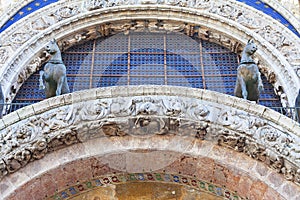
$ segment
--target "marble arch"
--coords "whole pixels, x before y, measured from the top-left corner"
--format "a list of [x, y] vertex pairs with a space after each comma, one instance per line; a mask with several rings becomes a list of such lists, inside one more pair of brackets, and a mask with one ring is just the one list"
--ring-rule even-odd
[[[226, 46], [232, 47], [245, 44], [248, 39], [253, 37], [259, 45], [257, 55], [262, 70], [278, 90], [278, 93], [286, 93], [290, 105], [292, 106], [299, 87], [299, 79], [297, 75], [299, 71], [300, 57], [298, 50], [300, 39], [289, 30], [277, 21], [266, 15], [244, 4], [235, 1], [225, 2], [219, 0], [197, 1], [197, 5], [191, 5], [182, 1], [157, 4], [157, 0], [147, 1], [130, 1], [126, 6], [120, 1], [105, 1], [106, 5], [99, 5], [103, 1], [79, 0], [71, 1], [61, 1], [51, 4], [20, 20], [0, 34], [2, 47], [0, 49], [1, 83], [8, 102], [12, 100], [22, 84], [33, 72], [37, 70], [43, 61], [42, 50], [43, 45], [50, 39], [55, 37], [63, 43], [73, 43], [65, 40], [79, 41], [85, 37], [81, 34], [94, 32], [101, 35], [101, 27], [105, 32], [105, 27], [127, 20], [154, 20], [165, 21], [163, 28], [178, 32], [178, 26], [187, 25], [185, 29], [188, 33], [198, 32], [199, 37], [207, 37]], [[115, 30], [124, 31], [131, 27], [115, 27]], [[196, 31], [193, 27], [198, 27]], [[236, 47], [232, 50], [237, 51]]]
[[[120, 87], [83, 91], [47, 100], [16, 111], [0, 120], [0, 140], [8, 139], [11, 143], [1, 143], [0, 178], [0, 191], [4, 198], [20, 199], [21, 191], [26, 191], [29, 196], [34, 192], [41, 197], [48, 197], [86, 180], [97, 176], [117, 172], [114, 167], [106, 169], [105, 164], [99, 166], [92, 164], [92, 159], [103, 160], [104, 154], [115, 163], [113, 153], [119, 158], [132, 151], [158, 150], [166, 155], [179, 154], [185, 156], [186, 162], [177, 164], [182, 168], [159, 168], [165, 173], [175, 174], [182, 173], [185, 177], [194, 174], [185, 169], [190, 168], [196, 173], [210, 168], [214, 173], [224, 177], [230, 175], [232, 185], [226, 184], [229, 191], [234, 191], [235, 185], [252, 183], [248, 193], [238, 187], [238, 194], [243, 197], [258, 198], [262, 195], [268, 199], [299, 199], [300, 167], [299, 124], [267, 108], [228, 96], [212, 92], [186, 88], [145, 86], [132, 88]], [[74, 0], [57, 2], [45, 7], [22, 19], [0, 34], [0, 66], [1, 82], [8, 101], [11, 101], [24, 81], [39, 68], [46, 58], [42, 51], [42, 46], [55, 36], [59, 41], [63, 49], [88, 39], [145, 27], [155, 31], [160, 28], [169, 31], [181, 31], [188, 35], [193, 34], [221, 44], [237, 53], [250, 37], [254, 37], [259, 47], [257, 58], [263, 71], [276, 88], [282, 87], [292, 106], [299, 86], [298, 74], [300, 62], [298, 50], [299, 38], [277, 21], [246, 5], [233, 1], [224, 1], [218, 0], [202, 1], [196, 6], [172, 3], [156, 4], [157, 0], [141, 0], [131, 4], [108, 4], [103, 8], [96, 4], [103, 1], [90, 1]], [[179, 135], [191, 143], [186, 144], [183, 140], [174, 146], [167, 146], [164, 137], [172, 137], [186, 128], [187, 124], [192, 135]], [[68, 179], [62, 179], [58, 176], [51, 176], [50, 172], [61, 172], [65, 178], [71, 175], [67, 171], [77, 170], [76, 179]], [[197, 174], [199, 180], [212, 181], [219, 186], [223, 184], [222, 180]], [[105, 167], [94, 174], [89, 174], [77, 167], [93, 167]], [[125, 145], [105, 149], [111, 139]], [[136, 106], [133, 113], [127, 113], [124, 105], [132, 106], [133, 101]], [[153, 135], [148, 141], [136, 136], [145, 133]], [[201, 103], [188, 106], [183, 104], [187, 100]], [[146, 124], [152, 124], [151, 132], [141, 128]], [[214, 163], [205, 167], [203, 160], [210, 160]], [[146, 166], [140, 166], [135, 172], [141, 172]], [[240, 162], [236, 163], [233, 158], [238, 157]], [[88, 161], [91, 165], [79, 165]], [[93, 113], [91, 119], [86, 113]], [[120, 95], [125, 102], [120, 103]], [[109, 3], [122, 1], [105, 1]]]

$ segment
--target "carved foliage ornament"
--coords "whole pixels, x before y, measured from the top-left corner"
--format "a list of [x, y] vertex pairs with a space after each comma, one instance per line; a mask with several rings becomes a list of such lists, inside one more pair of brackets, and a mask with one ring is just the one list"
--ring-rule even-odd
[[219, 107], [196, 99], [162, 96], [146, 97], [129, 97], [106, 99], [101, 99], [76, 103], [50, 110], [42, 114], [28, 118], [0, 132], [0, 149], [1, 153], [0, 166], [0, 177], [3, 177], [9, 173], [13, 173], [33, 160], [40, 159], [48, 152], [76, 143], [99, 137], [105, 137], [131, 135], [137, 137], [166, 134], [175, 134], [209, 140], [216, 140], [220, 144], [244, 153], [253, 158], [264, 162], [286, 176], [289, 180], [298, 181], [297, 174], [300, 164], [300, 139], [291, 136], [287, 133], [283, 132], [268, 122], [245, 112], [229, 108]]
[[[25, 28], [19, 32], [13, 32], [8, 35], [11, 35], [10, 41], [16, 44], [22, 44], [30, 38], [38, 33], [37, 31], [43, 30], [56, 23], [64, 19], [72, 17], [80, 13], [92, 10], [121, 5], [146, 4], [163, 4], [175, 6], [189, 7], [191, 8], [204, 9], [210, 13], [216, 14], [229, 19], [234, 20], [252, 29], [257, 29], [255, 31], [276, 47], [283, 48], [295, 49], [295, 44], [290, 40], [288, 35], [272, 26], [265, 24], [261, 21], [261, 17], [257, 14], [239, 7], [235, 4], [226, 4], [209, 0], [195, 0], [191, 1], [181, 0], [110, 0], [86, 0], [83, 4], [87, 11], [84, 11], [79, 4], [67, 5], [63, 6], [48, 14], [38, 15], [40, 18], [34, 18], [29, 22], [30, 26]], [[288, 59], [292, 59], [291, 55], [287, 55]]]
[[242, 24], [251, 29], [254, 29], [263, 37], [276, 47], [281, 47], [285, 45], [292, 45], [292, 43], [288, 41], [286, 36], [284, 36], [282, 32], [277, 30], [269, 25], [265, 24], [261, 19], [262, 18], [255, 13], [252, 13], [248, 10], [239, 8], [234, 4], [223, 4], [219, 2], [215, 2], [208, 0], [195, 0], [191, 1], [181, 0], [133, 0], [129, 1], [121, 0], [87, 0], [85, 3], [85, 7], [89, 10], [93, 10], [102, 8], [107, 7], [111, 7], [120, 5], [147, 4], [163, 4], [175, 6], [188, 7], [201, 9], [205, 9], [209, 12], [238, 22]]

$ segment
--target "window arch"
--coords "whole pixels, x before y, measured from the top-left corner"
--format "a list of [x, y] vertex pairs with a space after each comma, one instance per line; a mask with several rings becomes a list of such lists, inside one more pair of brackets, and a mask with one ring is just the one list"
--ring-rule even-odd
[[[103, 37], [80, 44], [72, 47], [63, 52], [63, 59], [67, 69], [67, 76], [71, 92], [86, 89], [101, 87], [127, 85], [142, 85], [146, 84], [161, 85], [172, 85], [206, 89], [233, 95], [236, 79], [236, 71], [239, 61], [239, 56], [226, 48], [211, 42], [187, 36], [181, 33], [161, 31], [162, 32], [152, 32], [146, 30], [139, 32], [119, 33], [109, 37]], [[43, 92], [38, 90], [39, 76], [39, 72], [35, 72], [23, 85], [13, 101], [19, 103], [26, 102], [33, 103], [41, 100], [45, 98]], [[260, 104], [270, 107], [279, 107], [281, 104], [274, 92], [273, 87], [263, 75], [264, 91], [261, 95]]]

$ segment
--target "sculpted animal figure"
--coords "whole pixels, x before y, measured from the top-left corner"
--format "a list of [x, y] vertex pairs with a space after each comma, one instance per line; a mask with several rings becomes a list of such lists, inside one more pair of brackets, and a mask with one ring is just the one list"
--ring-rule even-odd
[[237, 78], [234, 93], [235, 96], [249, 100], [258, 102], [259, 98], [260, 92], [263, 91], [263, 85], [260, 72], [257, 65], [254, 61], [252, 57], [252, 55], [256, 52], [257, 48], [257, 47], [253, 40], [251, 40], [253, 39], [249, 40], [247, 44], [243, 50], [241, 56], [241, 62], [237, 70]]
[[0, 88], [0, 118], [2, 118], [4, 105], [4, 96], [1, 85]]
[[297, 97], [295, 101], [296, 115], [296, 119], [298, 122], [299, 124], [300, 122], [300, 89], [297, 96]]
[[44, 71], [40, 71], [40, 89], [45, 89], [46, 97], [47, 98], [48, 98], [68, 93], [70, 92], [69, 87], [67, 83], [66, 72], [66, 67], [63, 62], [62, 59], [60, 50], [55, 39], [53, 39], [46, 45], [45, 49], [51, 56], [51, 57], [48, 62], [44, 65]]

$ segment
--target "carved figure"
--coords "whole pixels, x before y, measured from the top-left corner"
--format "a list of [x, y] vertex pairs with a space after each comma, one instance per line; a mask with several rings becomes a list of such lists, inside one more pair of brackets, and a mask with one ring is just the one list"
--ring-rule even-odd
[[67, 83], [66, 72], [66, 67], [63, 62], [62, 59], [60, 50], [57, 44], [55, 39], [52, 39], [46, 46], [46, 50], [51, 56], [50, 60], [46, 63], [44, 67], [44, 71], [40, 71], [40, 89], [45, 89], [46, 97], [47, 98], [53, 97], [54, 96], [58, 96], [62, 94], [65, 94], [70, 92], [69, 87]]
[[237, 79], [234, 94], [236, 95], [235, 96], [249, 100], [258, 102], [259, 98], [260, 92], [263, 91], [263, 84], [261, 79], [261, 75], [258, 68], [257, 64], [253, 61], [252, 55], [256, 52], [257, 48], [257, 47], [253, 40], [251, 40], [253, 39], [249, 40], [246, 46], [242, 52], [241, 58], [241, 62], [237, 70]]
[[4, 105], [4, 96], [1, 85], [0, 88], [0, 118], [2, 118]]
[[296, 119], [298, 122], [299, 124], [300, 122], [300, 91], [299, 89], [298, 95], [295, 101], [296, 115]]

